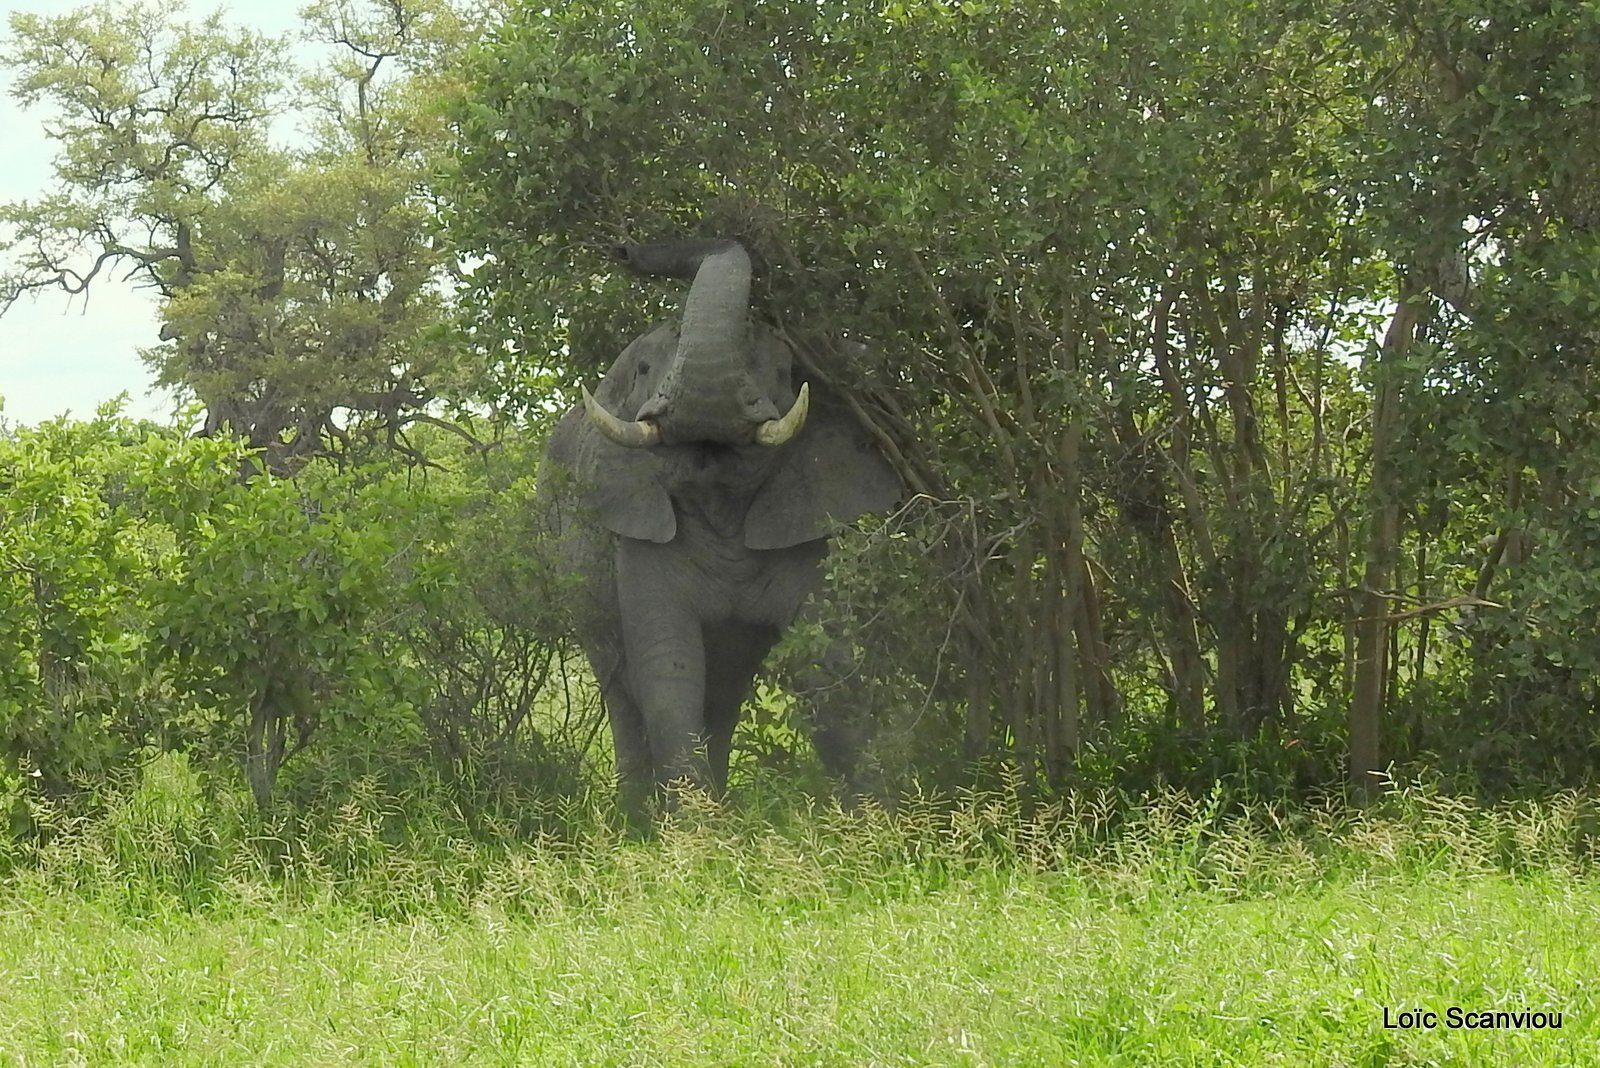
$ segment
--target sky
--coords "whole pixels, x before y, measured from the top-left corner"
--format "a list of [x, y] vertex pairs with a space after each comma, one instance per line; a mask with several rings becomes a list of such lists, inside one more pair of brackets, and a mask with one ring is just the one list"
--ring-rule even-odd
[[[31, 424], [69, 411], [75, 417], [91, 417], [100, 403], [127, 392], [126, 414], [168, 422], [173, 413], [173, 397], [153, 389], [152, 375], [138, 356], [138, 348], [155, 344], [159, 327], [153, 296], [121, 281], [119, 274], [97, 278], [84, 296], [70, 297], [57, 291], [19, 300], [0, 317], [0, 416], [10, 425]], [[51, 162], [56, 149], [42, 128], [49, 112], [42, 108], [23, 110], [12, 97], [9, 73], [0, 68], [0, 203], [35, 199], [51, 190]], [[227, 19], [273, 33], [287, 32], [297, 25], [295, 0], [234, 0], [222, 4], [190, 1], [190, 10], [200, 16], [221, 7]], [[10, 42], [10, 15], [21, 12], [58, 16], [87, 5], [81, 0], [0, 0], [0, 40]]]

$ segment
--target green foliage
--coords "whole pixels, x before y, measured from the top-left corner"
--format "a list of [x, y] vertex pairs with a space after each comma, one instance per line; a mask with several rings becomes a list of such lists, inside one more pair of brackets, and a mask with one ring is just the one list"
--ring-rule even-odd
[[[810, 622], [789, 628], [769, 660], [772, 675], [790, 690], [802, 688], [818, 691], [807, 700], [830, 702], [846, 711], [834, 715], [868, 717], [873, 723], [871, 749], [863, 758], [880, 771], [884, 787], [893, 795], [913, 786], [947, 789], [969, 778], [969, 761], [985, 755], [967, 750], [961, 710], [967, 671], [957, 655], [958, 603], [964, 592], [943, 573], [939, 544], [951, 525], [967, 520], [959, 508], [935, 507], [924, 501], [889, 520], [866, 520], [835, 538], [826, 566], [826, 583], [811, 609], [827, 622]], [[790, 753], [806, 750], [788, 735], [803, 724], [809, 712], [769, 700], [750, 725], [751, 734], [765, 728]], [[849, 657], [836, 662], [829, 654], [848, 648]]]
[[[682, 3], [519, 5], [468, 59], [469, 90], [454, 104], [462, 148], [447, 181], [454, 239], [477, 256], [467, 317], [496, 362], [496, 396], [513, 409], [538, 411], [555, 386], [606, 362], [657, 305], [600, 262], [607, 243], [683, 232], [741, 236], [760, 261], [756, 314], [871, 342], [875, 352], [813, 359], [893, 446], [909, 487], [964, 515], [906, 561], [872, 550], [834, 565], [843, 595], [818, 621], [861, 649], [856, 699], [951, 763], [959, 752], [1017, 764], [1028, 790], [1091, 782], [1240, 780], [1301, 790], [1338, 776], [1363, 627], [1378, 634], [1374, 715], [1387, 703], [1386, 753], [1470, 773], [1495, 769], [1510, 744], [1522, 769], [1564, 750], [1563, 780], [1591, 774], [1588, 676], [1570, 671], [1588, 632], [1553, 635], [1591, 592], [1578, 522], [1588, 496], [1594, 258], [1597, 45], [1594, 15], [1446, 1], [1417, 8], [1311, 9], [1296, 3], [1112, 5], [764, 3], [742, 6]], [[1518, 677], [1549, 698], [1519, 727], [1493, 712]], [[1527, 555], [1490, 559], [1483, 544], [1532, 544], [1537, 527], [1542, 576], [1515, 577]], [[767, 704], [757, 733], [781, 747], [781, 703]], [[1391, 315], [1397, 293], [1413, 294], [1414, 331]], [[794, 634], [790, 652], [803, 664], [809, 636]]]
[[[849, 4], [757, 4], [741, 23], [708, 4], [520, 8], [474, 59], [474, 97], [458, 111], [463, 140], [453, 233], [487, 259], [474, 273], [480, 334], [532, 342], [507, 363], [502, 395], [520, 404], [546, 353], [568, 345], [575, 368], [598, 362], [637, 321], [616, 311], [624, 286], [581, 254], [630, 230], [644, 237], [681, 229], [740, 234], [766, 263], [759, 312], [876, 341], [883, 355], [821, 368], [861, 398], [904, 457], [907, 480], [965, 516], [915, 568], [892, 564], [859, 587], [889, 603], [878, 658], [863, 703], [886, 715], [898, 697], [946, 727], [919, 736], [950, 759], [952, 736], [966, 735], [970, 752], [1005, 748], [1059, 780], [1090, 723], [1118, 719], [1119, 694], [1157, 684], [1192, 726], [1205, 716], [1199, 678], [1214, 660], [1217, 718], [1237, 737], [1279, 717], [1296, 686], [1338, 684], [1325, 675], [1296, 679], [1312, 662], [1288, 637], [1337, 605], [1321, 595], [1344, 561], [1310, 530], [1349, 509], [1357, 437], [1329, 446], [1329, 408], [1356, 408], [1329, 347], [1360, 342], [1358, 305], [1383, 274], [1331, 180], [1354, 151], [1309, 86], [1337, 97], [1351, 77], [1349, 56], [1306, 52], [1317, 27], [1248, 6], [1140, 10], [910, 5], [869, 13]], [[1197, 608], [1183, 681], [1172, 670], [1171, 588]], [[1099, 582], [1097, 619], [1071, 620], [1085, 582]], [[902, 610], [937, 588], [954, 596], [918, 615]], [[1084, 570], [1083, 555], [1120, 563], [1109, 579]], [[1290, 406], [1286, 382], [1303, 378], [1317, 394]], [[1082, 658], [1075, 697], [1063, 677], [1067, 658]], [[898, 674], [942, 679], [938, 695]], [[1281, 404], [1250, 395], [1276, 380]], [[848, 605], [827, 622], [853, 631]]]
[[246, 768], [259, 803], [267, 805], [278, 766], [326, 720], [332, 728], [402, 741], [396, 730], [415, 729], [415, 713], [389, 678], [390, 654], [381, 613], [412, 610], [423, 599], [412, 591], [406, 537], [415, 532], [416, 500], [398, 475], [359, 484], [324, 470], [308, 470], [292, 483], [264, 474], [244, 484], [236, 480], [208, 488], [204, 510], [182, 506], [167, 515], [184, 568], [167, 572], [150, 593], [163, 610], [157, 632], [176, 659], [181, 683], [228, 722], [245, 722]]
[[[431, 471], [414, 477], [426, 483], [431, 533], [418, 547], [416, 569], [429, 583], [414, 610], [391, 622], [419, 692], [418, 708], [431, 748], [454, 776], [491, 794], [502, 786], [528, 787], [557, 794], [580, 793], [592, 773], [609, 774], [603, 757], [592, 751], [603, 719], [597, 692], [570, 635], [565, 593], [572, 583], [555, 558], [554, 547], [541, 540], [534, 497], [540, 440], [508, 438], [491, 454], [469, 454], [456, 447], [452, 471]], [[448, 454], [449, 442], [439, 442], [440, 451]]]
[[[452, 761], [497, 759], [532, 777], [534, 788], [575, 789], [581, 725], [548, 720], [534, 704], [544, 678], [562, 666], [537, 584], [507, 588], [507, 570], [532, 571], [519, 547], [493, 541], [496, 525], [513, 528], [521, 497], [495, 495], [481, 482], [422, 478], [403, 469], [341, 470], [319, 461], [290, 481], [267, 474], [241, 479], [251, 457], [232, 441], [188, 437], [121, 419], [109, 410], [93, 423], [53, 422], [0, 439], [0, 550], [7, 563], [0, 610], [9, 624], [0, 662], [0, 762], [11, 782], [37, 779], [50, 795], [97, 792], [139, 754], [177, 749], [208, 765], [241, 767], [259, 806], [268, 807], [283, 763], [315, 743], [321, 751], [294, 790], [315, 792], [318, 777], [353, 777], [435, 751]], [[512, 687], [522, 705], [510, 709], [494, 686]], [[485, 721], [464, 751], [460, 744], [475, 716]], [[527, 677], [511, 675], [512, 646]], [[457, 632], [455, 643], [422, 639]]]
[[1597, 392], [1591, 348], [1600, 307], [1585, 295], [1597, 265], [1595, 165], [1600, 161], [1600, 106], [1590, 89], [1600, 73], [1600, 21], [1593, 13], [1451, 2], [1419, 9], [1407, 18], [1407, 30], [1430, 58], [1398, 80], [1377, 126], [1390, 160], [1403, 150], [1409, 158], [1386, 179], [1400, 186], [1381, 198], [1384, 241], [1404, 269], [1430, 278], [1441, 302], [1411, 381], [1406, 446], [1419, 461], [1405, 466], [1396, 493], [1417, 503], [1407, 549], [1415, 562], [1414, 594], [1420, 603], [1461, 592], [1495, 602], [1451, 610], [1431, 630], [1426, 616], [1417, 624], [1396, 752], [1420, 752], [1438, 768], [1467, 771], [1495, 791], [1588, 779], [1595, 766], [1594, 720], [1597, 689], [1591, 621], [1596, 600], [1592, 511], [1600, 458], [1590, 398]]
[[[91, 423], [51, 422], [0, 441], [0, 538], [7, 567], [0, 591], [6, 623], [4, 656], [0, 658], [0, 747], [9, 768], [43, 777], [52, 790], [93, 785], [140, 747], [160, 740], [165, 726], [182, 720], [188, 705], [167, 671], [145, 664], [160, 640], [152, 625], [148, 586], [152, 575], [173, 564], [175, 545], [170, 529], [148, 523], [138, 514], [140, 468], [166, 464], [174, 452], [171, 435], [106, 414]], [[237, 462], [237, 451], [205, 442], [190, 447], [190, 463], [176, 462], [167, 472], [176, 487], [211, 464]]]

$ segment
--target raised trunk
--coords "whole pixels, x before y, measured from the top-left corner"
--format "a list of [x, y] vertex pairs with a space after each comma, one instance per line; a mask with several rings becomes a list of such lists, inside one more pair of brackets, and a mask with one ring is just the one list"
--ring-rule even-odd
[[[626, 246], [623, 252], [630, 267], [644, 273], [694, 277], [682, 313], [675, 363], [663, 381], [656, 398], [641, 409], [640, 419], [660, 419], [666, 432], [679, 423], [692, 437], [709, 424], [744, 429], [751, 421], [747, 407], [756, 391], [747, 360], [750, 345], [749, 308], [751, 266], [748, 254], [739, 243], [694, 241], [666, 245]], [[779, 413], [775, 408], [762, 416], [775, 419]]]
[[725, 378], [742, 375], [745, 370], [735, 358], [744, 354], [749, 344], [749, 302], [751, 271], [748, 255], [740, 245], [732, 244], [703, 258], [686, 300], [681, 323], [678, 352], [680, 370]]
[[772, 337], [758, 340], [750, 328], [750, 256], [737, 241], [675, 241], [666, 245], [621, 245], [613, 253], [638, 273], [693, 279], [678, 327], [677, 347], [652, 394], [632, 417], [617, 417], [584, 392], [584, 405], [596, 430], [625, 449], [691, 443], [754, 444], [775, 448], [795, 437], [805, 423], [810, 393], [804, 383], [795, 395], [787, 395], [787, 353], [776, 352]]
[[704, 259], [732, 248], [743, 250], [737, 242], [724, 239], [698, 239], [646, 244], [626, 244], [613, 248], [613, 256], [641, 275], [672, 277], [694, 280]]
[[616, 256], [640, 274], [693, 277], [680, 322], [676, 350], [652, 397], [645, 401], [632, 421], [611, 416], [585, 394], [585, 405], [596, 428], [609, 439], [628, 448], [703, 442], [781, 446], [799, 432], [807, 417], [808, 391], [804, 384], [793, 398], [773, 395], [773, 387], [758, 380], [753, 370], [766, 353], [760, 353], [748, 319], [752, 264], [744, 246], [732, 241], [688, 241], [665, 244], [618, 246]]

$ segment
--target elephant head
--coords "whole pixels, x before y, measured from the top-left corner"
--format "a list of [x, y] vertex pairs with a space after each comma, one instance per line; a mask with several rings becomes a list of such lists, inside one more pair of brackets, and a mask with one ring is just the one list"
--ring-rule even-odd
[[641, 362], [631, 401], [642, 398], [632, 419], [617, 418], [584, 390], [584, 408], [597, 430], [614, 443], [631, 448], [688, 442], [777, 446], [787, 443], [802, 427], [808, 412], [809, 390], [804, 383], [780, 417], [775, 401], [791, 397], [787, 353], [763, 360], [754, 349], [747, 313], [751, 268], [747, 252], [737, 242], [688, 242], [664, 245], [623, 245], [615, 248], [615, 256], [640, 273], [693, 278], [672, 358], [655, 367]]
[[749, 504], [742, 514], [744, 544], [753, 549], [779, 548], [823, 537], [829, 520], [844, 521], [892, 505], [901, 491], [898, 479], [848, 412], [820, 386], [798, 381], [790, 348], [772, 330], [752, 322], [749, 310], [751, 264], [745, 248], [733, 241], [687, 241], [617, 247], [614, 256], [637, 273], [693, 279], [679, 324], [664, 323], [627, 346], [594, 395], [583, 391], [584, 428], [551, 445], [589, 486], [602, 524], [619, 535], [660, 543], [671, 541], [678, 529], [672, 499], [700, 487], [728, 505]]

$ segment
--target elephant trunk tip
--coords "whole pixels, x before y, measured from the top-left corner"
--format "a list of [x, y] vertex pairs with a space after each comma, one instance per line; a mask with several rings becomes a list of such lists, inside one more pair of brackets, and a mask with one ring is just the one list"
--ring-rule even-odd
[[748, 266], [748, 253], [739, 241], [724, 239], [687, 239], [653, 244], [621, 243], [611, 246], [610, 253], [613, 259], [639, 274], [694, 279], [703, 261], [712, 256], [732, 254], [742, 258]]

